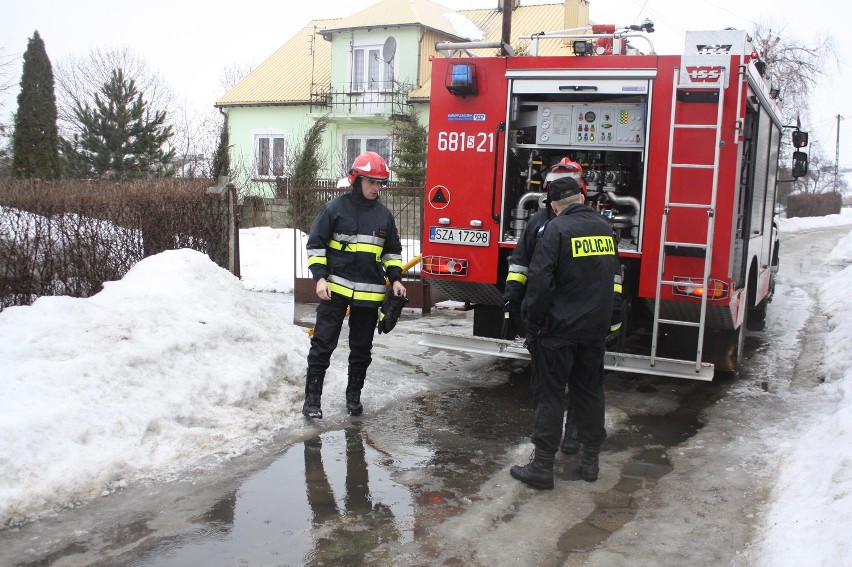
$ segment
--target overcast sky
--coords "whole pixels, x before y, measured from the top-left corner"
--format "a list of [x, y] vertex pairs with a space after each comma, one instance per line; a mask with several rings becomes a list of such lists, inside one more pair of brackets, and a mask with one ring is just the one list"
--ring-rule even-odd
[[[70, 3], [51, 0], [29, 0], [22, 2], [6, 2], [0, 21], [0, 48], [5, 56], [21, 56], [34, 30], [38, 30], [54, 65], [70, 55], [84, 56], [92, 48], [127, 48], [145, 59], [152, 69], [160, 72], [179, 98], [186, 100], [190, 108], [209, 108], [224, 92], [220, 82], [223, 70], [234, 65], [254, 66], [270, 55], [300, 28], [313, 19], [347, 16], [379, 0], [312, 0], [308, 2], [270, 2], [263, 0], [243, 0], [239, 3], [150, 0], [143, 4], [102, 0], [79, 0]], [[834, 3], [824, 0], [692, 0], [592, 0], [590, 10], [593, 21], [628, 25], [648, 17], [656, 23], [654, 39], [658, 53], [680, 53], [683, 47], [683, 33], [687, 30], [734, 28], [750, 30], [761, 21], [810, 45], [817, 34], [834, 36], [840, 54], [852, 52], [852, 41]], [[803, 127], [821, 142], [825, 153], [833, 163], [837, 141], [837, 116], [852, 118], [852, 75], [848, 61], [826, 66], [831, 78], [820, 88], [810, 120], [803, 120]], [[852, 167], [852, 122], [840, 120], [840, 167]], [[497, 6], [497, 0], [440, 0], [443, 5], [457, 9]], [[3, 101], [3, 117], [16, 110], [16, 88]], [[20, 81], [19, 60], [13, 68], [13, 82]], [[548, 3], [541, 0], [522, 0], [523, 4]]]

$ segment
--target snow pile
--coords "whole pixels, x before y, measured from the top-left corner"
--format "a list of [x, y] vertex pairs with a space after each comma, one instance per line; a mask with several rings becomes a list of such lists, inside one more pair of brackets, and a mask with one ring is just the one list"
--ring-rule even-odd
[[[798, 441], [779, 452], [780, 474], [773, 491], [774, 498], [766, 521], [767, 525], [760, 564], [765, 566], [796, 565], [831, 566], [845, 564], [852, 555], [852, 541], [848, 527], [852, 522], [852, 368], [849, 351], [852, 340], [852, 326], [848, 323], [852, 310], [852, 232], [839, 241], [828, 257], [828, 263], [845, 267], [823, 283], [819, 291], [820, 308], [828, 317], [829, 331], [827, 335], [823, 365], [826, 382], [819, 388], [833, 410], [821, 415], [814, 415], [811, 422], [803, 425]], [[842, 215], [808, 218], [795, 218], [782, 221], [781, 230], [790, 232], [852, 223], [852, 210], [844, 209]]]
[[243, 452], [249, 445], [281, 426], [279, 418], [295, 412], [301, 403], [308, 340], [303, 330], [283, 322], [259, 305], [238, 280], [197, 251], [168, 251], [139, 262], [121, 281], [107, 283], [104, 290], [91, 298], [42, 297], [29, 307], [11, 307], [0, 313], [0, 358], [3, 362], [0, 414], [0, 522], [19, 521], [51, 507], [87, 498], [133, 479], [169, 473], [196, 462], [200, 455], [227, 456]]

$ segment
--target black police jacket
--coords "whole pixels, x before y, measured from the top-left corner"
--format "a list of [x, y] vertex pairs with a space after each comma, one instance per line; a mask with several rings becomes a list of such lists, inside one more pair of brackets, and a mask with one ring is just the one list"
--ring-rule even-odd
[[331, 292], [349, 299], [352, 305], [368, 307], [380, 307], [384, 299], [386, 290], [386, 276], [391, 283], [401, 279], [402, 265], [401, 244], [393, 215], [381, 202], [364, 198], [359, 187], [353, 187], [351, 192], [335, 198], [323, 206], [316, 217], [306, 244], [309, 268], [315, 281], [326, 277]]
[[616, 247], [610, 224], [588, 206], [573, 203], [547, 224], [537, 244], [529, 266], [527, 290], [522, 305], [522, 313], [528, 332], [532, 338], [547, 337], [570, 340], [603, 340], [609, 329], [613, 308], [613, 283], [621, 276]]

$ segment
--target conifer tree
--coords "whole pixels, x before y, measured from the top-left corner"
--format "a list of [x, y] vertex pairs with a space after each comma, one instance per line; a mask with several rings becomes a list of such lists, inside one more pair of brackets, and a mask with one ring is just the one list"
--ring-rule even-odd
[[25, 178], [55, 179], [60, 175], [59, 142], [57, 123], [57, 111], [52, 67], [39, 32], [35, 31], [23, 56], [23, 67], [17, 111], [14, 124], [12, 173], [14, 177]]
[[227, 115], [225, 115], [220, 135], [219, 143], [214, 156], [211, 171], [213, 180], [216, 181], [222, 176], [230, 176], [230, 159], [229, 155], [230, 149], [228, 125], [228, 120]]
[[[171, 173], [170, 163], [175, 154], [173, 148], [167, 151], [164, 147], [172, 137], [172, 127], [164, 125], [167, 114], [163, 111], [152, 113], [142, 95], [137, 89], [133, 80], [126, 80], [121, 68], [113, 71], [110, 79], [94, 97], [94, 106], [77, 104], [74, 112], [81, 128], [76, 149], [78, 156], [86, 164], [89, 174], [96, 177], [129, 178], [151, 175], [166, 175]], [[72, 144], [68, 144], [63, 147], [71, 148]]]
[[425, 182], [425, 167], [427, 147], [427, 129], [419, 123], [417, 113], [412, 107], [409, 112], [394, 123], [393, 133], [394, 143], [393, 170], [397, 180], [402, 186], [421, 187]]
[[[315, 185], [320, 171], [325, 167], [326, 157], [322, 153], [322, 138], [330, 123], [330, 118], [326, 115], [318, 118], [305, 132], [301, 141], [291, 146], [288, 167], [290, 186], [298, 189], [307, 188]], [[309, 233], [311, 223], [324, 202], [319, 193], [302, 193], [297, 197], [299, 201], [294, 208], [298, 213], [294, 219], [294, 227]]]

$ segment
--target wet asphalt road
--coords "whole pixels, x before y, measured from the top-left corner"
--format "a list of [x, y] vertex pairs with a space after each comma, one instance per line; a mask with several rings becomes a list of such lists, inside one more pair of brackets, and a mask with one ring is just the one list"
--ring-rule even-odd
[[[431, 379], [429, 389], [372, 412], [367, 399], [364, 417], [321, 421], [296, 431], [283, 431], [274, 444], [220, 468], [167, 482], [140, 485], [19, 528], [0, 531], [0, 564], [28, 566], [85, 566], [482, 565], [752, 565], [751, 543], [766, 503], [773, 473], [772, 456], [754, 453], [764, 427], [784, 425], [798, 409], [775, 392], [811, 389], [820, 346], [813, 333], [790, 345], [781, 327], [793, 324], [771, 306], [766, 330], [748, 336], [746, 368], [741, 379], [709, 383], [610, 373], [607, 378], [607, 425], [610, 435], [603, 450], [601, 479], [585, 484], [575, 475], [576, 456], [558, 455], [555, 491], [535, 491], [511, 479], [507, 468], [527, 461], [532, 414], [527, 363], [506, 360], [478, 361], [472, 356], [425, 352], [415, 343], [420, 327], [462, 328], [470, 322], [457, 315], [405, 319], [392, 334], [377, 339], [374, 366], [377, 372], [404, 371]], [[831, 250], [809, 234], [787, 241], [779, 290], [787, 304], [811, 309], [808, 296], [822, 276], [816, 250]], [[806, 325], [808, 330], [819, 329], [824, 316], [813, 310]], [[835, 241], [849, 229], [829, 234]]]

